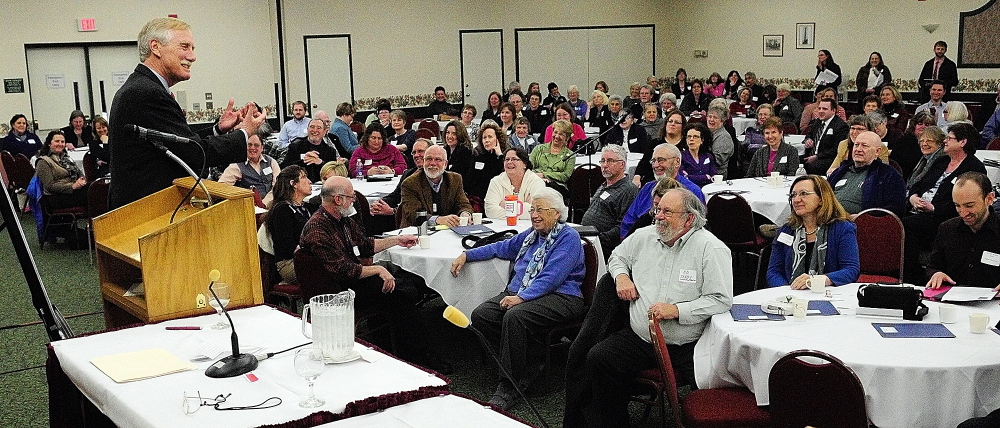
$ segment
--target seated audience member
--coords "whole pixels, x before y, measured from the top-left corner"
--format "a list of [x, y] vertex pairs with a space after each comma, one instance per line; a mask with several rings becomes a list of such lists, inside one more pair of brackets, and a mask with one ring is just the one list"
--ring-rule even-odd
[[[807, 135], [813, 130], [810, 127], [811, 122], [820, 117], [817, 111], [820, 101], [827, 99], [831, 99], [836, 100], [837, 92], [832, 88], [827, 88], [817, 92], [815, 102], [805, 106], [798, 126], [800, 134]], [[833, 109], [836, 115], [846, 122], [847, 118], [846, 113], [842, 106], [836, 105]]]
[[966, 172], [959, 176], [953, 188], [952, 197], [958, 213], [958, 217], [947, 220], [940, 225], [927, 268], [927, 274], [930, 278], [926, 286], [933, 289], [943, 286], [956, 285], [990, 288], [1000, 288], [1000, 261], [997, 256], [1000, 252], [1000, 214], [989, 209], [995, 199], [991, 183], [986, 175], [975, 172]]
[[768, 84], [763, 86], [763, 94], [758, 103], [761, 104], [773, 104], [777, 99], [777, 87], [773, 84]]
[[[567, 103], [562, 103], [553, 107], [553, 122], [560, 120], [565, 120], [572, 124], [573, 134], [568, 145], [570, 149], [574, 148], [576, 142], [585, 140], [587, 137], [582, 127], [577, 122], [577, 117], [571, 105]], [[551, 141], [552, 133], [552, 126], [551, 124], [546, 127], [542, 141], [547, 143]]]
[[601, 80], [596, 83], [594, 88], [595, 90], [599, 90], [606, 94], [610, 94], [607, 83], [605, 81]]
[[625, 110], [630, 110], [633, 105], [641, 105], [640, 96], [640, 83], [634, 81], [630, 86], [629, 91], [629, 95], [623, 99], [623, 106]]
[[653, 150], [650, 162], [652, 165], [653, 179], [642, 186], [622, 220], [620, 234], [623, 239], [633, 227], [638, 218], [655, 206], [655, 203], [651, 204], [651, 196], [658, 182], [668, 179], [676, 180], [679, 184], [693, 193], [704, 203], [704, 195], [700, 187], [679, 173], [681, 165], [681, 151], [677, 146], [667, 143], [661, 143]]
[[714, 99], [715, 98], [723, 97], [725, 90], [725, 83], [718, 72], [713, 72], [705, 83], [704, 86], [704, 92], [710, 97]]
[[630, 152], [645, 152], [650, 145], [650, 139], [648, 134], [644, 128], [636, 123], [638, 119], [630, 115], [625, 119], [616, 127], [610, 130], [605, 139], [605, 144], [614, 144], [627, 147]]
[[623, 116], [629, 113], [628, 109], [623, 107], [623, 103], [622, 98], [618, 95], [610, 95], [608, 99], [608, 109], [611, 114], [610, 119], [610, 123], [613, 125], [619, 123]]
[[947, 131], [943, 150], [945, 155], [937, 159], [929, 168], [922, 178], [910, 187], [908, 197], [913, 215], [902, 218], [905, 232], [904, 255], [904, 267], [905, 283], [924, 284], [927, 279], [920, 265], [919, 259], [921, 250], [928, 249], [935, 240], [939, 224], [958, 215], [952, 196], [953, 184], [961, 174], [970, 171], [986, 174], [985, 166], [975, 155], [976, 148], [979, 144], [979, 133], [970, 124], [956, 124]]
[[334, 176], [325, 181], [321, 192], [322, 205], [304, 226], [300, 240], [300, 251], [306, 251], [316, 258], [327, 274], [335, 278], [344, 279], [342, 285], [356, 292], [355, 304], [359, 306], [374, 305], [388, 317], [398, 343], [394, 353], [407, 360], [443, 373], [450, 372], [450, 365], [442, 361], [431, 352], [426, 344], [427, 333], [424, 322], [417, 309], [419, 278], [392, 265], [363, 265], [362, 260], [395, 245], [411, 247], [417, 244], [417, 238], [411, 234], [378, 239], [366, 237], [362, 224], [353, 218], [355, 193], [351, 182], [348, 178]]
[[[500, 109], [498, 125], [500, 126], [503, 132], [509, 135], [514, 131], [514, 122], [523, 118], [528, 124], [528, 129], [530, 132], [530, 122], [527, 118], [519, 117], [520, 110], [515, 108], [512, 104], [507, 103], [503, 103]], [[515, 93], [514, 97], [518, 97]]]
[[[94, 138], [89, 147], [89, 151], [92, 156], [97, 167], [96, 174], [97, 177], [105, 177], [109, 175], [110, 171], [110, 156], [107, 145], [109, 138], [108, 136], [109, 124], [105, 118], [96, 115], [92, 121], [93, 136]], [[270, 132], [269, 126], [267, 131]]]
[[510, 146], [524, 149], [529, 154], [536, 146], [540, 144], [534, 136], [529, 133], [530, 127], [530, 123], [526, 118], [520, 117], [514, 122], [513, 131], [512, 133], [503, 132], [508, 135], [508, 137]]
[[744, 86], [744, 81], [737, 70], [731, 70], [726, 79], [724, 85], [723, 97], [730, 100], [737, 100], [738, 93]]
[[671, 91], [677, 98], [683, 97], [690, 94], [692, 90], [692, 84], [687, 81], [686, 69], [680, 68], [676, 71], [675, 80], [671, 85]]
[[798, 176], [793, 182], [790, 198], [792, 210], [787, 223], [779, 229], [777, 238], [772, 242], [772, 252], [767, 273], [767, 284], [772, 287], [790, 285], [792, 289], [805, 289], [809, 287], [810, 273], [827, 275], [826, 285], [838, 286], [856, 281], [860, 274], [859, 257], [855, 225], [849, 221], [849, 215], [837, 200], [830, 185], [823, 177], [816, 175]]
[[776, 99], [774, 103], [774, 113], [781, 119], [783, 123], [793, 123], [798, 129], [803, 113], [803, 106], [791, 93], [790, 85], [786, 83], [782, 83], [777, 86]]
[[[888, 145], [890, 152], [889, 158], [897, 162], [900, 166], [903, 172], [903, 176], [910, 182], [914, 171], [921, 158], [925, 156], [920, 143], [921, 136], [924, 130], [932, 126], [937, 128], [935, 119], [929, 111], [922, 111], [914, 115], [905, 133], [893, 144]], [[937, 147], [942, 147], [944, 135], [938, 127], [938, 134], [942, 137], [937, 142]], [[926, 166], [930, 166], [930, 163], [925, 162]]]
[[681, 151], [681, 174], [692, 182], [699, 186], [703, 186], [712, 182], [712, 176], [717, 174], [715, 159], [712, 153], [713, 143], [713, 135], [703, 123], [693, 123], [688, 125], [685, 132], [686, 138], [686, 149]]
[[880, 95], [882, 106], [881, 110], [884, 112], [887, 118], [887, 128], [896, 130], [898, 135], [904, 133], [911, 116], [903, 102], [902, 96], [899, 91], [895, 86], [890, 85], [882, 88]]
[[357, 174], [356, 170], [358, 161], [361, 160], [363, 173], [365, 176], [381, 174], [401, 175], [407, 166], [404, 156], [396, 147], [385, 142], [385, 129], [380, 123], [374, 123], [367, 128], [359, 143], [359, 148], [354, 151], [348, 164], [352, 178]]
[[664, 126], [658, 139], [652, 140], [646, 144], [646, 148], [643, 152], [643, 156], [635, 169], [632, 179], [633, 183], [638, 187], [653, 180], [654, 176], [653, 165], [652, 161], [654, 148], [661, 143], [668, 143], [677, 147], [682, 151], [686, 146], [684, 129], [687, 124], [686, 118], [683, 113], [676, 109], [669, 112], [665, 117]]
[[902, 135], [902, 133], [896, 129], [888, 127], [888, 123], [887, 118], [883, 112], [878, 110], [866, 114], [871, 120], [874, 130], [873, 130], [887, 146], [896, 143]]
[[452, 227], [459, 226], [459, 216], [471, 216], [472, 208], [465, 194], [462, 175], [447, 170], [448, 162], [447, 154], [442, 146], [433, 145], [426, 149], [423, 169], [414, 173], [401, 183], [401, 202], [399, 208], [401, 212], [400, 228], [416, 224], [416, 214], [420, 211], [426, 211], [429, 217], [428, 222], [431, 227], [440, 224]]
[[307, 114], [307, 107], [304, 101], [295, 101], [292, 105], [292, 109], [293, 117], [283, 124], [279, 132], [279, 148], [286, 148], [293, 141], [298, 138], [304, 138], [308, 133], [308, 125], [311, 121]]
[[906, 186], [908, 190], [916, 183], [920, 181], [930, 170], [939, 157], [944, 156], [944, 142], [946, 135], [940, 128], [933, 126], [926, 126], [919, 136], [919, 148], [921, 155], [920, 159], [917, 163], [907, 181]]
[[[324, 124], [324, 142], [335, 150], [338, 159], [342, 159], [346, 163], [347, 159], [344, 156], [350, 156], [354, 149], [349, 150], [347, 146], [344, 145], [339, 135], [332, 132], [332, 126], [333, 122], [327, 113], [321, 109], [315, 112], [315, 118], [321, 120]], [[266, 140], [266, 136], [261, 137], [262, 141]]]
[[304, 167], [313, 183], [320, 181], [319, 171], [324, 163], [338, 159], [335, 149], [324, 142], [325, 130], [325, 124], [319, 119], [312, 119], [309, 123], [306, 137], [294, 139], [288, 146], [288, 150], [281, 164], [282, 168], [292, 165], [298, 165]]
[[288, 283], [297, 283], [294, 267], [294, 253], [305, 225], [318, 208], [316, 204], [305, 200], [312, 193], [311, 183], [305, 169], [297, 165], [290, 165], [276, 174], [273, 193], [274, 197], [268, 204], [268, 212], [264, 215], [263, 224], [265, 224], [272, 243], [276, 268], [283, 282]]
[[608, 262], [608, 274], [601, 279], [579, 335], [571, 344], [566, 369], [566, 408], [563, 427], [629, 427], [628, 403], [632, 394], [636, 375], [643, 370], [657, 366], [648, 328], [650, 317], [659, 322], [664, 334], [678, 384], [696, 388], [694, 369], [694, 348], [713, 314], [724, 313], [731, 307], [733, 291], [732, 257], [729, 248], [706, 229], [705, 208], [695, 195], [684, 189], [671, 189], [664, 194], [655, 210], [656, 226], [640, 229], [626, 239], [612, 254]]
[[[711, 152], [715, 159], [718, 173], [723, 175], [725, 179], [729, 179], [729, 164], [732, 157], [735, 152], [735, 143], [731, 134], [725, 127], [726, 122], [728, 119], [728, 110], [726, 107], [719, 106], [715, 107], [709, 107], [707, 115], [706, 124], [712, 135], [712, 139]], [[736, 159], [731, 160], [735, 163]]]
[[537, 93], [529, 93], [528, 96], [529, 104], [521, 111], [522, 115], [528, 119], [531, 124], [531, 133], [536, 134], [542, 134], [551, 119], [551, 116], [549, 108], [541, 105], [541, 95]]
[[532, 165], [528, 153], [522, 148], [511, 147], [505, 151], [504, 164], [504, 172], [494, 177], [490, 180], [484, 203], [485, 217], [496, 219], [505, 218], [507, 213], [504, 208], [505, 198], [510, 195], [516, 196], [523, 204], [523, 210], [517, 218], [522, 219], [529, 219], [532, 198], [546, 187], [545, 182], [532, 171]]
[[[875, 131], [874, 125], [871, 120], [871, 116], [864, 114], [857, 114], [850, 117], [848, 121], [848, 135], [846, 139], [838, 143], [836, 156], [825, 174], [828, 175], [841, 166], [841, 163], [849, 159], [853, 150], [855, 139], [861, 133], [866, 131], [873, 132]], [[881, 155], [882, 161], [888, 163], [888, 155], [884, 150]]]
[[498, 123], [500, 123], [499, 113], [501, 104], [505, 102], [499, 92], [494, 91], [489, 94], [487, 108], [484, 109], [480, 125], [487, 120], [493, 120]]
[[567, 100], [565, 97], [561, 95], [558, 86], [555, 82], [550, 82], [547, 86], [548, 92], [548, 96], [542, 101], [542, 105], [547, 108], [552, 109], [557, 105], [565, 103]]
[[704, 115], [713, 96], [704, 93], [702, 92], [703, 84], [700, 80], [696, 79], [691, 84], [691, 93], [685, 96], [684, 97], [679, 108], [687, 117], [695, 114]]
[[62, 130], [54, 130], [48, 134], [35, 162], [36, 174], [42, 187], [43, 194], [49, 206], [54, 209], [77, 207], [84, 207], [88, 205], [87, 194], [88, 184], [83, 172], [76, 163], [67, 153], [67, 144]]
[[[481, 304], [472, 312], [471, 321], [486, 337], [484, 345], [490, 347], [490, 352], [500, 356], [500, 363], [523, 391], [540, 374], [543, 367], [539, 364], [531, 364], [529, 345], [539, 340], [541, 333], [556, 325], [582, 319], [586, 311], [581, 289], [586, 269], [582, 244], [578, 232], [566, 224], [568, 212], [561, 195], [553, 189], [544, 188], [534, 196], [530, 212], [533, 226], [510, 239], [463, 252], [453, 263], [451, 269], [453, 276], [458, 277], [465, 263], [496, 258], [513, 261], [513, 271], [508, 285], [501, 293]], [[490, 403], [504, 410], [509, 409], [516, 399], [514, 384], [502, 375]]]
[[447, 156], [447, 170], [458, 174], [465, 177], [472, 167], [472, 151], [473, 147], [469, 136], [460, 121], [453, 120], [446, 125], [444, 131], [444, 144], [442, 147], [446, 150]]
[[5, 137], [0, 142], [0, 150], [4, 150], [9, 151], [13, 157], [18, 154], [22, 154], [29, 159], [37, 154], [41, 146], [41, 139], [34, 133], [28, 129], [28, 123], [24, 114], [16, 114], [11, 117], [10, 123], [11, 129]]
[[428, 106], [428, 113], [431, 115], [449, 115], [453, 113], [453, 106], [447, 101], [448, 97], [445, 89], [441, 86], [437, 86], [434, 91], [434, 99]]
[[752, 96], [752, 91], [748, 88], [745, 87], [740, 90], [736, 99], [729, 107], [731, 117], [751, 117], [747, 115], [752, 112], [755, 112], [757, 104], [750, 100]]
[[588, 107], [588, 111], [585, 117], [586, 122], [589, 122], [590, 126], [598, 128], [600, 133], [607, 131], [614, 123], [611, 119], [611, 114], [608, 105], [609, 100], [608, 95], [604, 92], [596, 89], [592, 94], [590, 105]]
[[330, 126], [329, 132], [338, 136], [341, 143], [346, 150], [340, 156], [350, 156], [359, 145], [357, 134], [351, 130], [350, 125], [353, 121], [354, 116], [356, 112], [355, 108], [350, 103], [342, 103], [338, 105], [336, 112], [337, 117]]
[[261, 198], [265, 205], [269, 205], [273, 197], [272, 189], [277, 179], [280, 168], [278, 162], [263, 153], [263, 144], [260, 135], [270, 136], [270, 128], [262, 125], [255, 134], [250, 136], [247, 141], [247, 160], [243, 162], [230, 164], [224, 171], [218, 181], [224, 183], [247, 189], [254, 189]]
[[678, 108], [677, 98], [673, 94], [668, 92], [660, 96], [658, 103], [660, 110], [661, 118], [666, 119], [666, 116], [669, 112]]
[[376, 103], [375, 114], [370, 114], [365, 121], [366, 130], [372, 123], [379, 123], [384, 129], [384, 135], [389, 135], [392, 133], [390, 121], [391, 103], [388, 99], [381, 99]]
[[767, 177], [773, 172], [778, 172], [784, 176], [794, 176], [798, 168], [799, 162], [797, 149], [783, 141], [782, 120], [772, 116], [763, 122], [763, 134], [766, 146], [757, 150], [751, 159], [747, 173], [747, 177]]
[[647, 105], [651, 103], [655, 104], [656, 99], [654, 99], [655, 91], [653, 87], [648, 84], [640, 85], [639, 90], [639, 101], [638, 105], [643, 108]]
[[851, 152], [851, 162], [846, 161], [838, 168], [828, 175], [828, 181], [833, 186], [835, 195], [845, 210], [853, 216], [864, 210], [872, 208], [882, 208], [901, 216], [907, 207], [905, 181], [897, 171], [880, 159], [882, 153], [886, 151], [885, 145], [874, 132], [864, 131], [857, 136]]
[[863, 106], [863, 113], [867, 114], [873, 111], [881, 109], [881, 100], [879, 96], [873, 95], [869, 95], [864, 98], [860, 104]]
[[503, 102], [509, 102], [509, 95], [516, 93], [522, 93], [521, 88], [521, 84], [517, 81], [513, 81], [509, 83], [507, 90], [502, 98]]
[[390, 124], [391, 130], [387, 130], [386, 140], [385, 144], [394, 146], [403, 156], [406, 161], [408, 168], [413, 166], [412, 154], [411, 151], [413, 142], [416, 140], [416, 131], [406, 128], [406, 124], [407, 118], [406, 113], [401, 110], [393, 110], [390, 114]]
[[756, 74], [751, 71], [744, 72], [745, 83], [744, 87], [751, 90], [751, 95], [749, 101], [758, 105], [772, 101], [774, 100], [772, 99], [765, 100], [765, 89], [763, 85], [758, 84]]
[[473, 149], [472, 158], [472, 167], [463, 178], [466, 194], [474, 208], [476, 212], [481, 212], [490, 182], [495, 177], [503, 173], [504, 169], [504, 153], [508, 150], [507, 137], [495, 123], [486, 123], [480, 130], [479, 139], [481, 143]]
[[755, 126], [748, 127], [744, 132], [744, 139], [739, 145], [738, 152], [742, 148], [741, 156], [751, 157], [757, 150], [767, 144], [763, 134], [763, 124], [769, 118], [774, 115], [773, 110], [773, 105], [764, 103], [757, 107], [756, 112], [756, 122]]
[[564, 157], [571, 152], [567, 145], [573, 131], [572, 125], [568, 121], [560, 120], [552, 124], [553, 130], [551, 143], [538, 145], [532, 151], [530, 155], [531, 162], [534, 167], [533, 171], [547, 183], [555, 182], [564, 187], [573, 171], [575, 164], [575, 156]]
[[479, 135], [480, 123], [475, 123], [474, 120], [477, 114], [476, 107], [470, 104], [467, 104], [463, 106], [460, 117], [462, 124], [466, 126], [467, 134], [474, 139], [473, 142], [479, 142], [475, 139]]
[[650, 141], [651, 140], [658, 138], [661, 133], [664, 126], [664, 119], [660, 117], [660, 114], [657, 105], [653, 103], [647, 103], [643, 109], [643, 119], [640, 124], [645, 130]]
[[610, 144], [604, 148], [600, 162], [601, 171], [605, 181], [596, 191], [591, 198], [589, 207], [583, 216], [580, 223], [586, 226], [594, 226], [599, 232], [599, 236], [605, 259], [610, 255], [612, 250], [620, 243], [621, 222], [637, 195], [639, 189], [629, 180], [625, 176], [627, 153], [621, 145]]
[[661, 95], [660, 86], [661, 88], [660, 79], [653, 75], [647, 76], [647, 84], [651, 89], [651, 101], [655, 103], [659, 103], [659, 98]]
[[540, 84], [537, 82], [531, 82], [528, 87], [528, 89], [526, 93], [529, 94], [533, 92], [539, 93], [540, 95]]
[[575, 85], [571, 85], [568, 89], [567, 97], [568, 95], [567, 103], [573, 108], [575, 116], [578, 117], [583, 118], [587, 116], [588, 108], [588, 103], [584, 100], [580, 98], [579, 88]]
[[[423, 164], [427, 147], [431, 147], [431, 141], [419, 137], [413, 145], [413, 154], [415, 166], [404, 171], [400, 177], [400, 181], [392, 192], [371, 204], [370, 211], [372, 215], [394, 216], [398, 207], [401, 202], [401, 193], [402, 183], [410, 176], [423, 169]], [[392, 219], [392, 223], [395, 224], [395, 219]]]
[[947, 103], [942, 100], [946, 92], [943, 81], [937, 80], [930, 84], [930, 100], [916, 108], [914, 113], [919, 113], [925, 111], [929, 111], [936, 120], [936, 126], [945, 126], [947, 122], [944, 116], [944, 112]]
[[523, 117], [523, 112], [525, 108], [524, 102], [526, 95], [519, 93], [514, 93], [510, 95], [508, 103], [513, 107], [514, 114], [514, 118], [518, 118]]
[[944, 112], [944, 117], [946, 121], [946, 126], [942, 127], [942, 130], [947, 131], [948, 127], [955, 125], [953, 124], [961, 123], [972, 124], [967, 107], [961, 101], [949, 101], [946, 105]]
[[804, 161], [806, 171], [812, 174], [825, 174], [833, 162], [836, 155], [838, 143], [848, 137], [849, 128], [844, 120], [834, 114], [837, 108], [837, 101], [831, 98], [826, 98], [819, 101], [817, 111], [818, 118], [810, 122], [809, 127], [810, 131], [804, 142], [806, 149]]
[[91, 127], [86, 125], [85, 117], [83, 112], [79, 110], [74, 110], [71, 114], [69, 120], [69, 125], [61, 129], [66, 139], [66, 147], [71, 150], [77, 148], [87, 147], [93, 140], [93, 131]]
[[[622, 238], [623, 240], [640, 228], [653, 225], [655, 219], [653, 213], [661, 198], [669, 189], [684, 188], [677, 180], [667, 177], [663, 177], [662, 179], [655, 181], [655, 185], [652, 190], [652, 200], [651, 208], [641, 215], [636, 218], [634, 223], [629, 228]], [[633, 201], [633, 206], [636, 204]], [[623, 228], [625, 226], [623, 221]]]

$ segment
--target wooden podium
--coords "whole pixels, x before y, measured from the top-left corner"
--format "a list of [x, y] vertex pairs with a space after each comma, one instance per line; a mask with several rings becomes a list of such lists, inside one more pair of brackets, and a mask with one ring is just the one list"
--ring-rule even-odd
[[[253, 193], [249, 190], [211, 181], [203, 181], [215, 202], [208, 208], [196, 208], [186, 201], [171, 222], [173, 211], [195, 184], [195, 179], [188, 177], [175, 180], [173, 186], [95, 218], [93, 227], [106, 326], [110, 328], [141, 322], [146, 323], [215, 312], [211, 306], [198, 307], [198, 294], [211, 298], [208, 288], [210, 271], [215, 268], [221, 272], [220, 282], [230, 283], [231, 293], [230, 307], [263, 303], [263, 295], [257, 247]], [[145, 296], [123, 296], [134, 283], [144, 283]], [[192, 192], [194, 197], [205, 198], [204, 191], [199, 187]]]

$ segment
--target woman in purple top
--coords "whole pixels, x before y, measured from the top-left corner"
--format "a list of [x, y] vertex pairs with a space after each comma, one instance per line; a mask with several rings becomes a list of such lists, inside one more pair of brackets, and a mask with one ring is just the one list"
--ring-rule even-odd
[[366, 128], [364, 135], [359, 142], [359, 148], [354, 151], [350, 160], [349, 167], [352, 177], [356, 174], [357, 163], [361, 161], [363, 172], [365, 176], [376, 174], [388, 174], [401, 175], [406, 168], [406, 162], [402, 153], [394, 146], [385, 142], [385, 128], [378, 122], [374, 122]]
[[712, 142], [712, 133], [703, 123], [698, 122], [688, 124], [685, 134], [687, 149], [681, 151], [681, 172], [691, 181], [698, 185], [703, 186], [712, 182], [712, 176], [717, 173], [714, 157], [711, 152]]

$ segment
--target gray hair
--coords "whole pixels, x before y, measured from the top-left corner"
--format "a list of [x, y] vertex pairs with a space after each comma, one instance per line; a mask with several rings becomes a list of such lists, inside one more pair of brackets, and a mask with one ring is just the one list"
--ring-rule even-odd
[[677, 105], [677, 98], [675, 94], [671, 92], [667, 92], [667, 93], [662, 94], [660, 98], [659, 103], [661, 103], [661, 105], [664, 100], [669, 100], [675, 105]]
[[543, 200], [548, 201], [552, 208], [557, 209], [560, 213], [560, 222], [565, 222], [568, 217], [568, 208], [565, 204], [563, 197], [559, 192], [552, 188], [548, 187], [544, 187], [534, 194], [532, 200], [533, 206], [537, 200]]
[[781, 83], [776, 86], [776, 91], [782, 91], [791, 92], [791, 88], [789, 84], [787, 83]]
[[729, 112], [728, 108], [720, 105], [710, 105], [707, 114], [711, 114], [714, 113], [718, 116], [720, 120], [724, 121], [728, 120], [729, 116]]
[[516, 89], [520, 90], [521, 86], [521, 84], [517, 81], [512, 81], [508, 86], [508, 91], [512, 91], [515, 89]]
[[640, 90], [644, 88], [648, 90], [651, 94], [654, 92], [653, 87], [647, 84], [643, 84], [639, 86]]
[[144, 62], [151, 54], [149, 45], [151, 41], [156, 40], [163, 44], [169, 44], [172, 38], [172, 31], [184, 31], [190, 29], [190, 25], [183, 21], [176, 18], [171, 18], [157, 18], [147, 22], [137, 37], [139, 58], [140, 62]]
[[668, 151], [670, 156], [680, 158], [681, 154], [677, 146], [669, 143], [661, 143], [654, 147], [653, 153], [660, 150], [664, 149]]
[[617, 156], [619, 160], [627, 160], [627, 152], [622, 145], [614, 144], [609, 144], [603, 148], [603, 152], [613, 152]]
[[965, 104], [960, 101], [950, 101], [946, 104], [946, 108], [948, 111], [948, 122], [969, 121], [969, 115], [968, 110]]
[[885, 114], [878, 110], [875, 110], [867, 114], [868, 118], [872, 123], [873, 127], [878, 125], [887, 123], [887, 118]]
[[694, 214], [694, 221], [692, 225], [692, 230], [702, 229], [707, 224], [706, 211], [704, 206], [698, 198], [691, 191], [684, 188], [670, 189], [665, 195], [676, 192], [681, 194], [684, 212]]
[[608, 102], [609, 104], [614, 101], [618, 101], [620, 104], [622, 101], [622, 97], [619, 95], [610, 95], [608, 98]]

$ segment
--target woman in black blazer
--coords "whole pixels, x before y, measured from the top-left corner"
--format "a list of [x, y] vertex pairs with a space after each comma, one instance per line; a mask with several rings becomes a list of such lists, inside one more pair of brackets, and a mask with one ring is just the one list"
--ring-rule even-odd
[[827, 88], [832, 88], [836, 90], [842, 82], [842, 72], [840, 66], [834, 62], [832, 55], [829, 51], [824, 49], [819, 51], [818, 58], [818, 62], [816, 68], [816, 78], [823, 72], [828, 70], [837, 76], [835, 80], [831, 82], [825, 80], [817, 85], [816, 91]]
[[61, 129], [66, 139], [67, 148], [69, 149], [85, 147], [89, 146], [93, 139], [93, 131], [91, 127], [86, 125], [85, 117], [83, 111], [76, 110], [71, 113], [69, 120], [69, 126], [65, 127]]
[[487, 108], [483, 110], [480, 125], [487, 120], [492, 120], [498, 124], [502, 123], [499, 116], [500, 107], [502, 103], [501, 96], [498, 92], [494, 91], [489, 94]]

